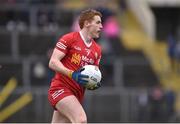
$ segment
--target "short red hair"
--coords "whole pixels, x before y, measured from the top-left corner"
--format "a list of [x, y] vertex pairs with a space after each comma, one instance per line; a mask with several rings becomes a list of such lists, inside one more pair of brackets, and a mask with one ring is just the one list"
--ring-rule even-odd
[[82, 29], [84, 25], [85, 20], [86, 21], [90, 21], [93, 20], [94, 16], [97, 16], [95, 15], [102, 17], [102, 15], [99, 11], [92, 9], [89, 9], [82, 11], [79, 18], [79, 23], [80, 29]]

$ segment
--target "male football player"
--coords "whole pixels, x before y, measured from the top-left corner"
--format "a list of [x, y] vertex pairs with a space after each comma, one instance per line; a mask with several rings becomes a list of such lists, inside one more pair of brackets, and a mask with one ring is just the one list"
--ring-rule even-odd
[[[81, 75], [81, 67], [88, 64], [95, 65], [99, 66], [99, 64], [101, 57], [101, 47], [95, 42], [94, 38], [99, 38], [100, 33], [103, 27], [101, 19], [102, 15], [100, 12], [93, 9], [89, 9], [81, 12], [79, 19], [80, 32], [73, 32], [63, 35], [58, 41], [55, 47], [49, 62], [49, 67], [56, 72], [56, 73], [51, 82], [51, 85], [48, 92], [48, 98], [50, 102], [54, 109], [54, 111], [52, 119], [52, 123], [87, 123], [87, 117], [85, 112], [81, 104], [82, 102], [86, 87], [84, 87], [87, 82], [88, 75]], [[100, 87], [100, 85], [96, 85], [90, 88], [92, 89], [96, 89]]]

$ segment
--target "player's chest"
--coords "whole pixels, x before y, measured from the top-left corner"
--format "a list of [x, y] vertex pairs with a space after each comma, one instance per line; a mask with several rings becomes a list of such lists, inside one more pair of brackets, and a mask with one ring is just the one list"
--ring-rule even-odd
[[89, 48], [84, 45], [79, 43], [80, 44], [76, 43], [78, 44], [74, 44], [71, 48], [69, 52], [71, 61], [72, 63], [83, 66], [83, 65], [90, 64], [94, 64], [98, 56], [98, 54], [96, 50], [92, 47], [89, 47]]

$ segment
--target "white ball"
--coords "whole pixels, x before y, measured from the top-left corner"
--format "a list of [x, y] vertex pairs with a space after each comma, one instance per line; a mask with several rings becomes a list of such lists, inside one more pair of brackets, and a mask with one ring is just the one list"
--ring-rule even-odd
[[80, 73], [82, 74], [87, 75], [89, 76], [88, 81], [88, 82], [85, 87], [88, 88], [90, 88], [97, 84], [97, 83], [101, 81], [102, 76], [101, 72], [97, 66], [93, 65], [87, 65], [83, 66], [84, 70]]

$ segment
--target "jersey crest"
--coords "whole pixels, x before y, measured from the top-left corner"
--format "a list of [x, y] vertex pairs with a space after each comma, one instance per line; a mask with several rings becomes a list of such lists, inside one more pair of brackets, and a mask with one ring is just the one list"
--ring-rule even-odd
[[80, 64], [81, 58], [80, 54], [76, 53], [72, 54], [71, 62], [78, 65]]

